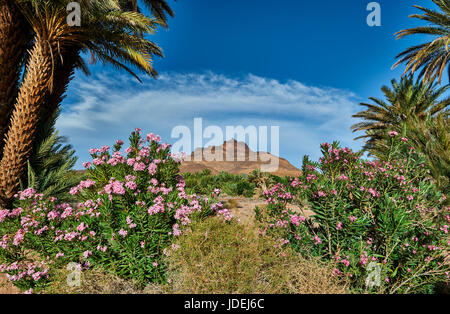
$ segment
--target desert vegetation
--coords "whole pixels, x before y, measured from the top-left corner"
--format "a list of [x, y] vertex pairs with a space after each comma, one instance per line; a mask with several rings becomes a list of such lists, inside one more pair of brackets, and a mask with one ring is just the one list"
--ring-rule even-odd
[[[77, 159], [68, 139], [60, 137], [55, 127], [60, 105], [77, 68], [89, 74], [89, 67], [82, 57], [87, 51], [95, 59], [125, 71], [139, 80], [136, 71], [157, 78], [152, 62], [154, 56], [163, 57], [161, 48], [149, 39], [159, 26], [166, 27], [174, 13], [165, 0], [128, 1], [116, 0], [79, 1], [85, 14], [82, 27], [72, 28], [66, 24], [66, 1], [24, 0], [0, 0], [0, 274], [21, 291], [28, 293], [435, 293], [449, 282], [450, 270], [448, 227], [450, 223], [449, 186], [449, 163], [448, 86], [442, 83], [449, 52], [450, 0], [433, 0], [439, 11], [418, 7], [422, 13], [411, 16], [429, 24], [399, 31], [398, 38], [422, 33], [434, 36], [433, 40], [410, 48], [399, 54], [396, 66], [406, 64], [404, 76], [382, 87], [383, 99], [372, 97], [368, 103], [360, 103], [364, 110], [355, 114], [354, 132], [363, 132], [364, 146], [360, 152], [340, 146], [339, 142], [318, 144], [322, 157], [315, 162], [304, 156], [301, 175], [294, 177], [280, 177], [257, 170], [246, 174], [212, 173], [207, 170], [197, 173], [180, 173], [181, 160], [158, 135], [134, 129], [126, 142], [119, 140], [90, 150], [91, 160], [83, 162], [84, 173], [73, 170]], [[263, 205], [251, 208], [252, 221], [242, 222], [233, 210], [240, 205], [237, 197], [260, 200]], [[69, 285], [66, 280], [74, 271], [82, 274], [83, 286]], [[144, 4], [149, 10], [140, 10], [138, 4]]]
[[256, 198], [262, 196], [264, 191], [273, 184], [285, 181], [287, 182], [288, 178], [286, 177], [281, 177], [268, 173], [262, 172], [257, 169], [248, 174], [235, 175], [223, 171], [216, 175], [211, 174], [210, 170], [206, 169], [196, 173], [182, 173], [186, 183], [188, 191], [199, 194], [208, 194], [214, 191], [214, 189], [220, 189], [225, 194], [229, 196], [242, 196], [250, 198], [254, 197]]

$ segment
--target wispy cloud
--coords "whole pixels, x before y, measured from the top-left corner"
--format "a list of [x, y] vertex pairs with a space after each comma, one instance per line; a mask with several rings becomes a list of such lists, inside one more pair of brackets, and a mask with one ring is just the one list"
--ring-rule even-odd
[[70, 87], [69, 96], [63, 106], [63, 112], [57, 123], [59, 131], [68, 137], [80, 156], [80, 161], [88, 160], [88, 148], [112, 143], [117, 138], [124, 139], [133, 128], [139, 127], [146, 131], [160, 134], [166, 142], [172, 143], [176, 140], [170, 138], [172, 128], [178, 125], [184, 125], [192, 127], [194, 118], [201, 117], [205, 126], [217, 125], [223, 128], [228, 125], [255, 125], [280, 126], [280, 155], [299, 167], [303, 155], [307, 154], [314, 158], [319, 157], [319, 143], [326, 141], [340, 140], [342, 144], [357, 149], [361, 144], [353, 141], [354, 136], [349, 129], [354, 122], [350, 116], [357, 111], [358, 98], [353, 93], [332, 88], [308, 86], [296, 81], [283, 82], [250, 74], [243, 77], [229, 77], [211, 72], [201, 73], [163, 73], [158, 80], [146, 79], [141, 85], [126, 75], [110, 74], [97, 74], [91, 77], [77, 76]]

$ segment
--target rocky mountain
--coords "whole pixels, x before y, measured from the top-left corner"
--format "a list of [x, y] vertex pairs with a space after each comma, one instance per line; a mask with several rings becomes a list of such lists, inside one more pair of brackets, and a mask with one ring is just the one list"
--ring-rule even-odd
[[225, 142], [220, 146], [211, 146], [204, 148], [198, 148], [192, 153], [186, 157], [181, 166], [181, 172], [189, 172], [194, 173], [209, 169], [214, 175], [223, 171], [234, 174], [247, 174], [258, 168], [264, 172], [269, 172], [275, 175], [282, 176], [297, 176], [302, 172], [285, 159], [266, 152], [255, 152], [250, 149], [246, 143], [237, 141], [233, 139]]

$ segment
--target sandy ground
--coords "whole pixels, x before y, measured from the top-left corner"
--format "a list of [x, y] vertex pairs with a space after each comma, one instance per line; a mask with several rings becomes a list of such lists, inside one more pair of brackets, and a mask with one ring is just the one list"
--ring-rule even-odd
[[[252, 199], [243, 197], [239, 197], [221, 196], [220, 201], [224, 203], [226, 208], [228, 204], [231, 205], [229, 209], [235, 217], [239, 219], [242, 223], [249, 224], [253, 224], [255, 220], [254, 221], [255, 214], [254, 210], [255, 206], [261, 207], [266, 206], [265, 199]], [[302, 210], [299, 206], [288, 204], [288, 209], [294, 212], [296, 212], [306, 217], [310, 217], [313, 213], [311, 210], [305, 209]]]
[[240, 220], [241, 223], [248, 224], [253, 224], [254, 222], [255, 213], [254, 211], [255, 205], [260, 207], [265, 206], [265, 201], [260, 199], [253, 199], [242, 197], [221, 196], [220, 201], [225, 204], [225, 208], [229, 208], [234, 217]]

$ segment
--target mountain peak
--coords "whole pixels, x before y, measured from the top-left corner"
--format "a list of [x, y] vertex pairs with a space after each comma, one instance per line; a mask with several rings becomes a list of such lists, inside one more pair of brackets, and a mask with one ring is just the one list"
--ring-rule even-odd
[[196, 148], [195, 151], [184, 160], [181, 166], [181, 172], [200, 172], [208, 168], [214, 174], [224, 171], [235, 174], [247, 174], [257, 169], [262, 170], [266, 169], [269, 165], [278, 164], [278, 167], [273, 167], [271, 173], [281, 176], [298, 176], [302, 172], [284, 159], [266, 152], [253, 152], [245, 142], [241, 142], [231, 137], [231, 140], [225, 141], [222, 145]]

